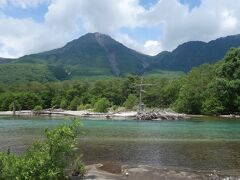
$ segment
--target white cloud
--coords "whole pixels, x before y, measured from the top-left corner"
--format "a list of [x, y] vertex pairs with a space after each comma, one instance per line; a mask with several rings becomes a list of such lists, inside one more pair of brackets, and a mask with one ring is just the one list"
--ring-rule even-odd
[[[82, 31], [89, 32], [94, 32], [96, 31], [109, 34], [113, 36], [118, 33], [119, 28], [124, 27], [134, 27], [141, 22], [137, 20], [139, 13], [142, 13], [145, 9], [139, 5], [137, 0], [127, 0], [115, 1], [113, 5], [112, 0], [93, 0], [89, 1], [83, 0], [52, 0], [48, 8], [48, 11], [45, 15], [43, 24], [35, 22], [31, 19], [19, 19], [3, 16], [0, 17], [0, 43], [3, 45], [0, 48], [0, 57], [7, 55], [10, 57], [16, 57], [31, 53], [35, 53], [58, 47], [71, 40], [81, 33]], [[11, 0], [22, 7], [35, 6], [37, 2], [38, 4], [45, 0], [30, 1], [24, 0]]]
[[49, 7], [49, 12], [45, 16], [47, 24], [51, 25], [56, 25], [62, 27], [68, 25], [72, 26], [76, 20], [82, 19], [81, 20], [82, 25], [87, 32], [91, 32], [96, 31], [106, 33], [111, 33], [116, 32], [119, 28], [124, 27], [134, 27], [140, 23], [139, 19], [139, 14], [144, 13], [144, 8], [139, 5], [137, 0], [123, 0], [119, 1], [107, 0], [93, 0], [89, 1], [83, 0], [69, 0], [66, 4], [66, 0], [55, 0]]
[[[194, 8], [190, 12], [187, 5], [183, 5], [177, 0], [161, 0], [149, 9], [145, 9], [139, 5], [139, 0], [123, 0], [119, 1], [113, 0], [23, 0], [0, 0], [0, 8], [11, 5], [21, 8], [37, 7], [41, 3], [49, 2], [48, 11], [44, 17], [44, 22], [40, 23], [30, 19], [19, 19], [10, 17], [0, 14], [0, 57], [17, 57], [26, 54], [39, 52], [62, 46], [67, 42], [86, 32], [100, 32], [108, 34], [130, 47], [139, 51], [152, 55], [164, 50], [171, 50], [181, 43], [191, 40], [201, 40], [208, 41], [216, 38], [222, 36], [239, 33], [240, 25], [240, 0], [202, 0], [201, 6]], [[121, 28], [128, 28], [133, 30], [137, 27], [143, 27], [147, 26], [153, 28], [160, 25], [164, 28], [161, 38], [152, 38], [147, 40], [143, 43], [139, 43], [138, 39], [134, 39], [129, 35], [121, 33]]]
[[162, 46], [160, 42], [158, 41], [153, 40], [149, 40], [145, 42], [144, 45], [144, 52], [147, 54], [152, 55], [156, 55], [160, 52], [162, 51]]
[[240, 14], [239, 10], [240, 6], [240, 0], [202, 0], [202, 3], [199, 7], [195, 8], [191, 11], [189, 11], [188, 7], [181, 4], [175, 0], [162, 0], [149, 11], [145, 12], [144, 18], [146, 23], [157, 24], [164, 23], [164, 35], [162, 39], [163, 48], [168, 50], [174, 48], [181, 43], [192, 40], [200, 40], [207, 41], [223, 36], [239, 33], [239, 24]]
[[42, 24], [34, 22], [32, 19], [18, 19], [2, 16], [0, 16], [0, 41], [2, 46], [0, 46], [0, 57], [18, 57], [27, 54], [44, 51], [55, 48], [63, 46], [65, 43], [71, 39], [71, 35], [66, 32], [56, 33], [56, 31]]

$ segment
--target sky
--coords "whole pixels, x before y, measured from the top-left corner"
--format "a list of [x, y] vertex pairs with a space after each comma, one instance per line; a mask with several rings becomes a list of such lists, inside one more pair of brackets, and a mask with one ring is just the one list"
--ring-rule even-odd
[[70, 41], [90, 32], [99, 32], [109, 35], [118, 41], [131, 48], [140, 52], [151, 55], [155, 55], [166, 50], [170, 51], [174, 49], [182, 43], [195, 40], [208, 41], [221, 37], [240, 33], [240, 0], [0, 0], [0, 57], [14, 58], [29, 54], [41, 52], [61, 47]]

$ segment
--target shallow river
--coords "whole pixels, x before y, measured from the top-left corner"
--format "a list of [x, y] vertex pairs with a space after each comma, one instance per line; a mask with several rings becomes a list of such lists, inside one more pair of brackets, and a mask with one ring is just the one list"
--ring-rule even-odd
[[[217, 170], [238, 171], [240, 168], [240, 120], [214, 119], [206, 119], [196, 119], [180, 121], [143, 122], [132, 120], [82, 120], [83, 126], [81, 132], [81, 137], [79, 141], [79, 146], [80, 152], [84, 154], [84, 159], [87, 164], [111, 162], [123, 164], [138, 164], [177, 167], [194, 169], [199, 170]], [[21, 152], [27, 148], [33, 141], [43, 137], [44, 128], [52, 128], [60, 124], [67, 123], [67, 120], [63, 118], [33, 118], [35, 119], [25, 118], [0, 117], [0, 149], [3, 151], [9, 148], [13, 151], [17, 152]]]

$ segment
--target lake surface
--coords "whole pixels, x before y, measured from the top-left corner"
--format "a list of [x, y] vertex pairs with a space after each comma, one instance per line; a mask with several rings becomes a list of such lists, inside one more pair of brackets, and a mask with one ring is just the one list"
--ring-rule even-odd
[[[79, 146], [80, 152], [84, 154], [84, 159], [87, 164], [111, 162], [117, 163], [134, 165], [138, 164], [177, 167], [203, 170], [239, 171], [240, 167], [240, 120], [232, 120], [226, 119], [216, 120], [204, 118], [206, 119], [196, 119], [181, 121], [170, 121], [152, 122], [129, 120], [82, 120], [83, 126], [81, 132], [81, 137], [79, 140]], [[35, 119], [26, 118], [0, 117], [0, 149], [3, 151], [9, 148], [13, 151], [18, 152], [23, 152], [34, 140], [43, 139], [44, 128], [53, 128], [60, 124], [67, 123], [67, 120], [63, 118], [33, 118]]]

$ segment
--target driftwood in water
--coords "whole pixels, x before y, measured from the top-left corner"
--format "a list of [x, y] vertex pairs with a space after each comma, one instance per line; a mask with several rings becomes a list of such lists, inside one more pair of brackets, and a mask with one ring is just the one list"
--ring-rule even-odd
[[188, 117], [184, 114], [180, 114], [168, 112], [145, 112], [143, 113], [138, 113], [137, 115], [137, 119], [142, 120], [180, 120], [185, 119]]

